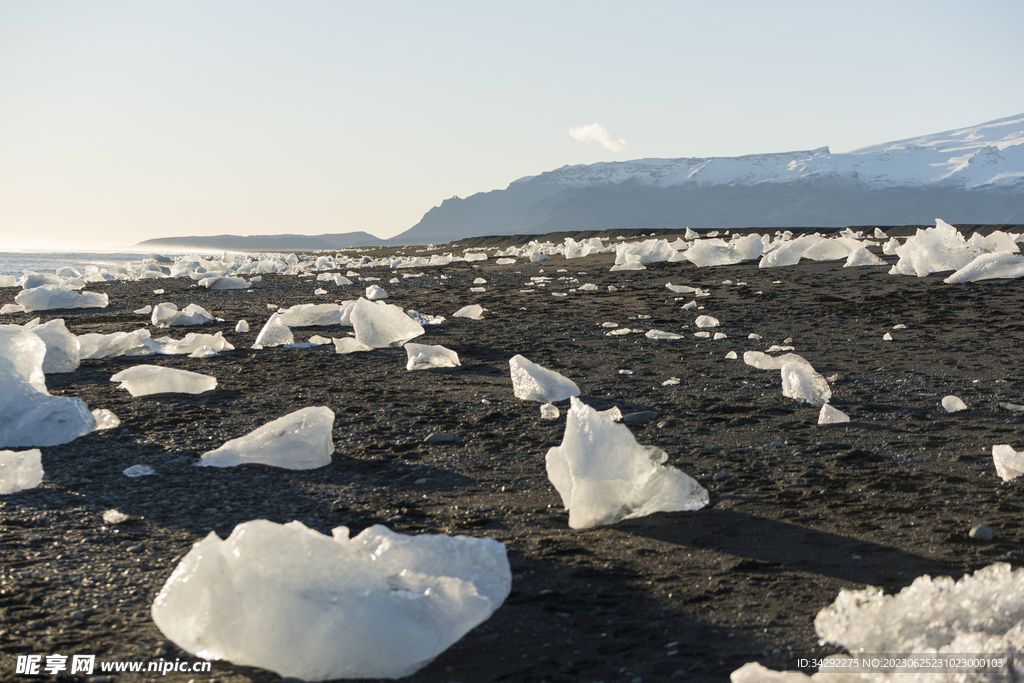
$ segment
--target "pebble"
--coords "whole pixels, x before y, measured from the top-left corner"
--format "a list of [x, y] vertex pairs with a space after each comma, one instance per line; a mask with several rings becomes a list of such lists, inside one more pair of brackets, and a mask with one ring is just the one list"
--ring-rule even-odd
[[971, 529], [969, 533], [970, 537], [983, 542], [988, 542], [993, 540], [993, 533], [986, 525], [977, 525]]

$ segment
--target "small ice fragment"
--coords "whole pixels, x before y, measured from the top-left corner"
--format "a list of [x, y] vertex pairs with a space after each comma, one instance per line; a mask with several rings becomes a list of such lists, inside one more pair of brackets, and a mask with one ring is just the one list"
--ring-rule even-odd
[[588, 284], [581, 285], [578, 289], [580, 291], [598, 291], [598, 286], [589, 282]]
[[673, 292], [682, 294], [693, 293], [697, 291], [697, 289], [689, 286], [677, 285], [673, 285], [670, 283], [666, 283], [666, 287]]
[[149, 315], [153, 309], [152, 305], [147, 305], [141, 308], [133, 310], [133, 313], [137, 315]]
[[730, 360], [734, 359], [738, 359], [738, 355], [735, 351], [731, 351], [726, 354], [725, 358]]
[[163, 289], [157, 289], [153, 290], [153, 293], [157, 295], [160, 295], [165, 293], [165, 290]]
[[572, 396], [562, 445], [550, 449], [545, 457], [548, 476], [569, 512], [569, 526], [574, 529], [589, 528], [663, 511], [695, 510], [707, 506], [708, 492], [690, 477], [674, 467], [664, 465], [668, 455], [660, 448], [639, 445], [628, 428], [601, 416], [597, 411]]
[[602, 411], [598, 411], [598, 415], [599, 415], [614, 422], [621, 422], [623, 419], [623, 414], [618, 406], [613, 406], [613, 407]]
[[698, 328], [709, 328], [718, 327], [720, 324], [719, 320], [713, 317], [706, 315], [701, 315], [696, 318], [695, 323]]
[[293, 470], [305, 470], [318, 468], [330, 464], [334, 448], [331, 432], [335, 417], [334, 411], [326, 407], [307, 407], [291, 413], [265, 424], [246, 435], [229, 441], [220, 447], [202, 454], [199, 466], [230, 467], [245, 464], [263, 464]]
[[386, 299], [388, 295], [384, 289], [376, 285], [372, 285], [366, 288], [366, 299], [371, 300], [369, 301]]
[[179, 393], [198, 394], [215, 389], [217, 385], [216, 378], [198, 373], [153, 365], [139, 365], [122, 371], [112, 376], [111, 381], [122, 383], [120, 388], [125, 389], [134, 397], [165, 393]]
[[486, 284], [487, 280], [481, 277], [477, 277], [479, 278], [474, 279], [473, 284], [477, 285]]
[[40, 483], [44, 473], [41, 461], [41, 452], [38, 448], [24, 451], [0, 450], [0, 494], [9, 494], [37, 487]]
[[632, 375], [633, 371], [632, 370], [624, 369], [620, 369], [617, 374], [624, 375]]
[[208, 345], [204, 345], [197, 348], [187, 355], [191, 358], [207, 358], [215, 356], [218, 354], [217, 350]]
[[684, 339], [683, 335], [679, 334], [655, 329], [651, 329], [644, 334], [648, 338], [658, 340], [673, 340]]
[[701, 331], [694, 333], [694, 337], [705, 339], [709, 338], [711, 337], [711, 333], [707, 331]]
[[889, 333], [887, 333], [883, 335], [882, 339], [885, 341], [892, 341], [893, 339], [892, 335]]
[[601, 326], [605, 328], [616, 328], [619, 326], [618, 323], [610, 322], [603, 322]]
[[718, 340], [723, 339], [728, 337], [725, 333], [717, 332], [716, 332], [713, 337], [714, 340]]
[[809, 363], [803, 357], [796, 354], [788, 353], [782, 356], [776, 357], [769, 356], [763, 352], [753, 351], [746, 351], [743, 357], [746, 364], [756, 368], [764, 370], [781, 369], [786, 363], [793, 362], [798, 362]]
[[155, 475], [156, 471], [151, 466], [139, 464], [140, 465], [134, 465], [124, 470], [123, 474], [128, 477], [133, 478]]
[[346, 354], [356, 352], [372, 351], [371, 347], [361, 343], [352, 337], [345, 337], [343, 338], [331, 338], [335, 346], [336, 353], [341, 354]]
[[1018, 453], [1012, 446], [1005, 444], [993, 445], [992, 452], [994, 462], [997, 474], [1006, 482], [1024, 474], [1024, 451]]
[[410, 371], [436, 367], [457, 367], [461, 365], [459, 358], [456, 352], [439, 345], [432, 345], [418, 344], [409, 342], [404, 345], [408, 358], [406, 369]]
[[822, 407], [819, 413], [818, 422], [819, 425], [843, 423], [851, 421], [848, 415], [826, 403]]
[[748, 340], [749, 339], [757, 341], [762, 339], [763, 338], [759, 335], [752, 333], [751, 332], [748, 336]]
[[9, 314], [16, 313], [25, 312], [25, 308], [19, 304], [4, 304], [0, 309], [0, 314]]
[[308, 342], [315, 345], [326, 345], [331, 343], [333, 341], [331, 339], [318, 335], [314, 335], [309, 338]]
[[680, 384], [680, 379], [676, 377], [672, 377], [662, 383], [662, 386], [671, 386]]
[[794, 343], [794, 339], [791, 337], [786, 337], [788, 338], [784, 339], [783, 344], [787, 345], [791, 345]]
[[618, 328], [610, 331], [606, 333], [606, 336], [621, 336], [632, 333], [636, 331], [629, 328]]
[[119, 418], [111, 411], [107, 409], [93, 409], [91, 413], [96, 423], [95, 431], [111, 429], [120, 426], [121, 422]]
[[266, 305], [268, 309], [273, 310], [279, 309], [279, 305], [269, 303]]
[[568, 294], [563, 292], [554, 292], [553, 291], [552, 296], [557, 297], [564, 297], [568, 296]]
[[904, 324], [896, 324], [898, 325], [894, 325], [892, 329], [896, 330], [905, 329], [908, 327]]
[[244, 333], [249, 331], [249, 326], [246, 320], [242, 319], [237, 322], [234, 331], [237, 333]]
[[324, 289], [320, 288], [319, 288], [314, 291], [314, 295], [324, 295], [328, 293], [328, 291]]
[[783, 396], [814, 405], [822, 405], [828, 402], [831, 397], [831, 391], [825, 379], [813, 369], [813, 367], [805, 362], [789, 362], [782, 366], [781, 370], [783, 385]]
[[986, 525], [977, 525], [968, 532], [970, 537], [982, 542], [987, 542], [992, 541], [994, 537], [992, 532]]
[[560, 414], [559, 408], [550, 403], [541, 404], [540, 411], [542, 420], [557, 420]]
[[485, 292], [487, 288], [481, 287], [471, 287], [469, 291], [476, 293]]
[[1007, 403], [1006, 402], [998, 404], [1005, 409], [1016, 412], [1024, 412], [1024, 405], [1019, 404]]
[[965, 410], [967, 409], [967, 405], [959, 398], [952, 395], [948, 395], [943, 398], [941, 402], [942, 406], [948, 413], [952, 413]]
[[473, 304], [464, 307], [452, 314], [452, 317], [467, 318], [477, 320], [481, 319], [485, 309], [481, 306], [477, 304]]
[[545, 368], [527, 359], [521, 355], [516, 355], [509, 361], [511, 378], [515, 397], [524, 400], [530, 400], [545, 403], [552, 403], [580, 395], [579, 387], [573, 382], [559, 373]]
[[103, 513], [102, 518], [104, 524], [111, 525], [116, 525], [128, 521], [131, 517], [115, 509], [108, 509]]

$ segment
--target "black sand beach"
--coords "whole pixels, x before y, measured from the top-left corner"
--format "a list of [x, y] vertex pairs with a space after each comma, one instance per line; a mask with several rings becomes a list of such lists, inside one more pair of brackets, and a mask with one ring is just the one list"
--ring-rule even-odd
[[[78, 397], [120, 416], [122, 426], [42, 450], [46, 477], [40, 488], [0, 497], [0, 679], [13, 680], [19, 654], [93, 654], [104, 660], [195, 660], [165, 639], [150, 619], [150, 604], [181, 556], [212, 530], [223, 536], [247, 520], [299, 521], [323, 533], [345, 524], [355, 533], [377, 522], [404, 533], [443, 533], [493, 537], [506, 545], [514, 576], [512, 594], [491, 618], [407, 681], [418, 683], [513, 681], [720, 681], [749, 660], [784, 670], [788, 657], [841, 651], [818, 645], [812, 619], [844, 589], [877, 586], [896, 592], [921, 574], [960, 576], [998, 561], [1024, 565], [1024, 487], [1000, 481], [991, 462], [994, 443], [1024, 447], [1024, 414], [1000, 406], [1024, 403], [1020, 349], [1024, 331], [1024, 281], [1007, 279], [948, 286], [940, 273], [924, 278], [888, 275], [888, 267], [843, 268], [842, 261], [760, 270], [756, 263], [699, 269], [688, 263], [655, 263], [640, 271], [609, 272], [614, 254], [500, 266], [490, 261], [409, 270], [363, 269], [388, 291], [390, 303], [449, 320], [413, 341], [452, 348], [463, 362], [459, 368], [407, 372], [401, 347], [339, 356], [331, 345], [312, 349], [250, 348], [273, 303], [282, 306], [357, 298], [369, 282], [340, 288], [311, 278], [267, 275], [249, 291], [209, 291], [184, 278], [89, 286], [110, 296], [109, 308], [44, 312], [43, 321], [63, 317], [72, 333], [131, 331], [150, 322], [131, 311], [149, 303], [199, 304], [227, 322], [170, 330], [176, 339], [188, 331], [223, 332], [236, 349], [207, 360], [165, 356], [84, 361], [77, 372], [46, 377], [51, 394]], [[712, 493], [708, 508], [691, 513], [663, 513], [594, 530], [574, 531], [545, 472], [544, 454], [563, 439], [565, 403], [558, 421], [541, 421], [538, 404], [514, 399], [507, 361], [517, 353], [575, 380], [589, 406], [646, 414], [628, 425], [640, 443], [657, 445]], [[223, 469], [193, 467], [201, 453], [305, 406], [326, 406], [335, 411], [333, 463], [319, 470], [295, 472], [255, 465]], [[783, 397], [779, 373], [746, 366], [741, 355], [788, 340], [831, 384], [834, 405], [852, 418], [848, 424], [818, 426], [818, 408]], [[108, 380], [112, 374], [143, 362], [216, 375], [219, 388], [206, 394], [133, 398]], [[112, 681], [276, 682], [278, 675], [219, 661], [208, 674], [118, 675]], [[603, 323], [684, 333], [682, 341], [651, 341], [641, 333], [607, 337]], [[719, 318], [726, 340], [696, 339], [694, 320], [701, 313]], [[699, 311], [680, 309], [693, 296], [672, 294], [665, 282], [710, 290]], [[350, 328], [294, 328], [296, 338], [343, 336]], [[482, 320], [452, 319], [451, 313], [472, 302], [487, 308]], [[948, 414], [939, 404], [948, 393], [962, 398], [969, 410]], [[128, 479], [122, 471], [135, 464], [151, 465], [158, 475]], [[967, 536], [976, 523], [989, 526], [995, 539], [984, 543]], [[101, 514], [113, 508], [131, 520], [106, 527]], [[434, 432], [458, 435], [462, 442], [425, 444]], [[95, 676], [42, 676], [36, 680], [105, 680]], [[547, 288], [528, 287], [530, 276], [551, 276]], [[16, 313], [0, 321], [21, 324], [36, 316]], [[12, 302], [18, 289], [0, 289], [0, 304]], [[251, 332], [234, 334], [237, 319], [249, 320]], [[487, 291], [469, 292], [481, 276]], [[591, 282], [599, 291], [569, 291]]]

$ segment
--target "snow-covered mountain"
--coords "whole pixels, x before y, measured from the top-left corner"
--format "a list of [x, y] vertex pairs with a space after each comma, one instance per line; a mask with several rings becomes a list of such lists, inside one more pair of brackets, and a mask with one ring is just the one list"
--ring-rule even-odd
[[406, 243], [440, 242], [478, 235], [618, 228], [689, 227], [823, 227], [853, 225], [931, 224], [936, 216], [958, 223], [1024, 223], [1024, 118], [1021, 114], [970, 127], [872, 146], [836, 155], [826, 147], [813, 150], [734, 157], [651, 159], [569, 166], [513, 181], [507, 189], [450, 199], [428, 212], [416, 226], [391, 241]]

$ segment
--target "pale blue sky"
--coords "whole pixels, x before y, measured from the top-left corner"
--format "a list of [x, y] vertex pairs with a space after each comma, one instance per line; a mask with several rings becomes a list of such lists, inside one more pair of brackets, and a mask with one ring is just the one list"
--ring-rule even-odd
[[[386, 238], [408, 229], [444, 198], [503, 188], [518, 178], [570, 164], [652, 157], [729, 156], [830, 146], [834, 153], [1024, 113], [1023, 3], [918, 1], [798, 2], [517, 2], [107, 1], [0, 0], [0, 248], [52, 246], [110, 247], [166, 235], [367, 232]], [[627, 144], [618, 152], [570, 138], [569, 128], [598, 122]]]

